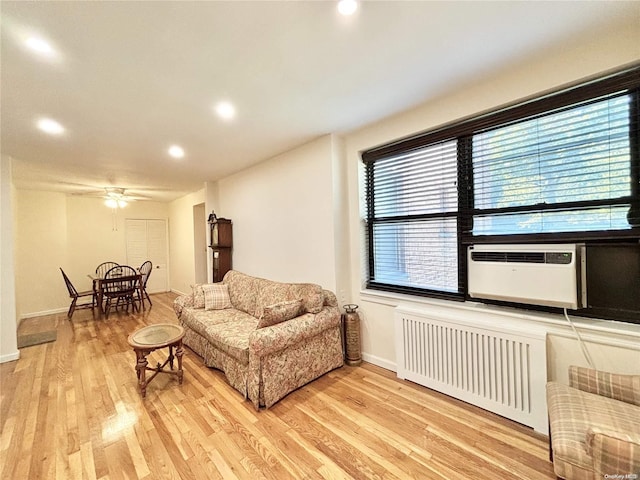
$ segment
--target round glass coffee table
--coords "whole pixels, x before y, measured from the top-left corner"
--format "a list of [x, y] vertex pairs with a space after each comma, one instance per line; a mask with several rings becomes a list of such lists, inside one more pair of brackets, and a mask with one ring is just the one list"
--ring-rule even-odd
[[[158, 373], [169, 373], [178, 377], [179, 385], [183, 381], [182, 358], [184, 352], [182, 342], [185, 332], [182, 326], [174, 324], [154, 324], [139, 329], [128, 337], [128, 343], [132, 346], [136, 356], [136, 364], [135, 368], [142, 397], [146, 397], [146, 390], [147, 386]], [[149, 367], [146, 356], [155, 350], [159, 349], [169, 347], [169, 356], [162, 365], [158, 362], [157, 367]], [[154, 372], [147, 380], [146, 373], [147, 370]], [[174, 358], [177, 359], [177, 370], [173, 371], [174, 365]], [[169, 364], [170, 370], [164, 370], [164, 367]]]

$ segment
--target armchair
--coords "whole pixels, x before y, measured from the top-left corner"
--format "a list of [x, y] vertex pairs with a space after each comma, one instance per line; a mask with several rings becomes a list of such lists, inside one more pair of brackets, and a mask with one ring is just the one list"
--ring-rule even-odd
[[640, 478], [640, 375], [620, 375], [572, 365], [569, 369], [569, 386], [554, 382], [547, 383], [547, 402], [549, 414], [551, 455], [556, 475], [564, 479], [586, 479], [623, 478], [627, 479]]

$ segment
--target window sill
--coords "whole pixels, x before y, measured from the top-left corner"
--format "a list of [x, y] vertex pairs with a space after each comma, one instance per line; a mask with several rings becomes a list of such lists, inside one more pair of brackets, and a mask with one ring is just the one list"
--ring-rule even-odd
[[[365, 289], [360, 291], [361, 300], [394, 308], [398, 307], [410, 309], [418, 309], [424, 307], [442, 310], [451, 314], [465, 312], [471, 314], [481, 314], [494, 317], [504, 321], [533, 322], [539, 326], [543, 326], [548, 333], [552, 334], [565, 335], [570, 327], [563, 315], [541, 312], [536, 312], [469, 301], [460, 302], [436, 299]], [[578, 330], [587, 334], [584, 339], [597, 342], [602, 335], [609, 337], [616, 337], [617, 341], [640, 352], [640, 325], [618, 321], [597, 319], [575, 316], [569, 312], [570, 318]], [[571, 331], [571, 336], [575, 335]]]

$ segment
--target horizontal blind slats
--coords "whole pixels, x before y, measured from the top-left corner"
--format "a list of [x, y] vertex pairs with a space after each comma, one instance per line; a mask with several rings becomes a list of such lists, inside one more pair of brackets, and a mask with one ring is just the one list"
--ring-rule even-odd
[[405, 155], [395, 156], [373, 164], [373, 173], [375, 180], [373, 187], [373, 206], [375, 218], [383, 218], [456, 211], [458, 199], [457, 188], [457, 158], [455, 141], [437, 144]]
[[[606, 199], [614, 199], [630, 195], [631, 189], [629, 130], [629, 96], [625, 95], [585, 105], [578, 105], [564, 111], [494, 129], [473, 136], [474, 208], [478, 210]], [[580, 230], [582, 221], [585, 231], [630, 227], [622, 224], [622, 206], [614, 209], [599, 209], [597, 215], [593, 210], [540, 212], [482, 216], [482, 212], [474, 218], [473, 234], [488, 235], [527, 233], [541, 233]]]

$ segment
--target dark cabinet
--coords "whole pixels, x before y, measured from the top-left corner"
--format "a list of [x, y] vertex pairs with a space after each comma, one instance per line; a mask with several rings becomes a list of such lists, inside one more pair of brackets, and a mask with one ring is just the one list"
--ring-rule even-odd
[[232, 221], [224, 218], [217, 218], [213, 212], [209, 217], [210, 235], [210, 243], [209, 247], [212, 249], [213, 261], [213, 282], [220, 282], [228, 271], [232, 269], [232, 249], [233, 245], [232, 228]]

